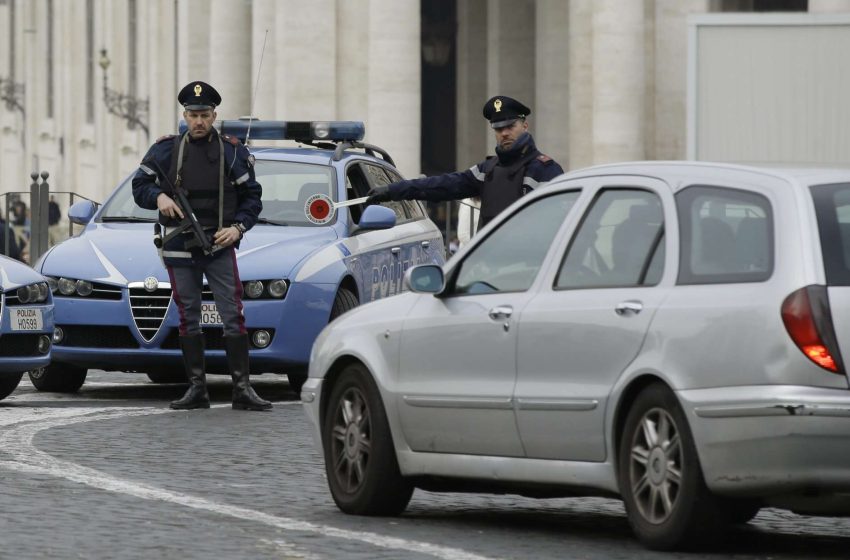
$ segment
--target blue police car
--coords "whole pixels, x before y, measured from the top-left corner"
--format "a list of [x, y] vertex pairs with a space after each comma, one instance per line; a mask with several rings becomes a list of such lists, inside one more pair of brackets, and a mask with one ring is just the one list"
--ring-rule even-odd
[[[297, 148], [251, 147], [257, 179], [263, 189], [263, 210], [256, 226], [244, 237], [237, 255], [244, 294], [244, 312], [251, 345], [250, 358], [252, 373], [286, 373], [293, 390], [300, 392], [313, 340], [327, 323], [354, 306], [400, 293], [404, 271], [416, 264], [444, 262], [442, 235], [417, 200], [365, 206], [358, 200], [370, 189], [402, 178], [386, 150], [362, 142], [365, 127], [359, 122], [222, 121], [218, 126], [221, 132], [245, 139], [250, 124], [250, 140], [297, 140]], [[52, 283], [56, 323], [53, 338], [53, 362], [29, 374], [39, 390], [74, 392], [84, 383], [88, 369], [141, 372], [155, 382], [185, 381], [178, 339], [178, 316], [169, 280], [153, 242], [156, 212], [139, 208], [134, 202], [128, 176], [99, 208], [85, 200], [69, 208], [69, 219], [86, 227], [81, 234], [53, 247], [35, 266]], [[227, 373], [220, 317], [210, 291], [205, 288], [202, 318], [207, 344], [207, 368], [210, 373]]]
[[47, 366], [51, 359], [51, 336], [54, 330], [52, 297], [46, 280], [29, 267], [17, 261], [0, 255], [0, 288], [2, 295], [0, 302], [0, 399], [4, 398], [14, 391], [26, 371]]

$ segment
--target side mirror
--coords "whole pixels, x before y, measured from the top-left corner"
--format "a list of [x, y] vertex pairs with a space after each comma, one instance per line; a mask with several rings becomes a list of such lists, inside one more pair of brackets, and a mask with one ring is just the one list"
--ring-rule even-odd
[[379, 205], [370, 205], [365, 208], [357, 225], [359, 230], [371, 230], [390, 229], [396, 225], [396, 214], [392, 209]]
[[406, 288], [415, 293], [427, 293], [436, 294], [441, 292], [444, 288], [444, 276], [442, 267], [434, 264], [425, 264], [412, 267], [406, 271], [403, 281]]
[[93, 202], [86, 200], [73, 204], [68, 211], [68, 218], [72, 223], [80, 225], [85, 225], [89, 223], [97, 210], [97, 206]]

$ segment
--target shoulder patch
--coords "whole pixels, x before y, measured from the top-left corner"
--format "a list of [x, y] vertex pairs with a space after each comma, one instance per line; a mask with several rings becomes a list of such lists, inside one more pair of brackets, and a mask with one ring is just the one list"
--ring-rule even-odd
[[552, 158], [544, 154], [540, 154], [536, 159], [545, 164], [550, 162], [553, 161]]
[[157, 143], [157, 144], [166, 140], [172, 139], [176, 136], [174, 135], [165, 135], [156, 139], [155, 143]]
[[237, 146], [241, 144], [240, 140], [237, 138], [233, 136], [225, 134], [221, 135], [221, 137], [226, 141], [230, 143], [235, 146]]

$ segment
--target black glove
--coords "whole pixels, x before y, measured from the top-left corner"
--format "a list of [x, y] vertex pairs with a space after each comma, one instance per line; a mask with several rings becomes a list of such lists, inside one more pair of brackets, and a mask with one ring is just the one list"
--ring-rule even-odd
[[388, 186], [378, 186], [369, 190], [367, 194], [367, 199], [365, 203], [367, 205], [375, 204], [391, 200]]

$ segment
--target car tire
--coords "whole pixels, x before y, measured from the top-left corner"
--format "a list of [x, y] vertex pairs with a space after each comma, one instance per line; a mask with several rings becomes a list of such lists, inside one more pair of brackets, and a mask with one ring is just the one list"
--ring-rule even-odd
[[148, 372], [146, 374], [150, 381], [157, 384], [188, 383], [185, 371], [181, 370], [157, 370]]
[[12, 393], [18, 386], [23, 376], [24, 371], [19, 373], [13, 373], [0, 375], [0, 400], [4, 399]]
[[359, 305], [359, 302], [356, 295], [346, 288], [339, 288], [334, 300], [329, 320], [332, 321], [349, 310], [353, 309]]
[[327, 480], [333, 499], [341, 511], [349, 514], [383, 516], [397, 515], [404, 511], [412, 496], [414, 485], [401, 475], [386, 414], [377, 387], [363, 364], [350, 364], [343, 370], [333, 386], [323, 422], [322, 434]]
[[77, 392], [84, 383], [87, 375], [87, 369], [60, 363], [52, 363], [48, 366], [29, 371], [28, 373], [30, 380], [37, 390], [49, 392], [70, 393]]
[[692, 434], [683, 411], [674, 394], [664, 385], [653, 383], [639, 394], [628, 413], [619, 447], [618, 472], [620, 491], [624, 501], [629, 522], [635, 534], [647, 547], [657, 550], [669, 550], [699, 546], [715, 541], [723, 532], [727, 525], [721, 500], [712, 494], [705, 485]]

